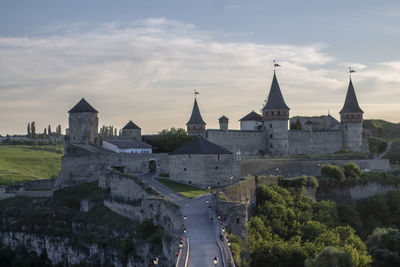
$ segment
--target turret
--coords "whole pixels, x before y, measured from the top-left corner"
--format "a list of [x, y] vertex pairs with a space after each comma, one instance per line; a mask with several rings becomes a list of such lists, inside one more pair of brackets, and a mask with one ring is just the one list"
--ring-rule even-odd
[[351, 78], [350, 79], [349, 84], [344, 105], [340, 112], [341, 125], [341, 129], [343, 134], [343, 148], [356, 152], [362, 152], [362, 132], [363, 110], [359, 106]]
[[267, 141], [269, 154], [278, 156], [281, 155], [288, 155], [288, 128], [289, 112], [290, 108], [286, 104], [282, 95], [279, 84], [276, 77], [275, 70], [274, 72], [273, 79], [268, 97], [267, 102], [263, 109], [263, 118], [264, 124], [267, 134]]
[[191, 116], [188, 122], [186, 123], [187, 127], [187, 131], [189, 135], [203, 135], [205, 131], [206, 124], [202, 118], [200, 111], [198, 106], [196, 96], [195, 98]]
[[239, 120], [240, 122], [240, 129], [243, 130], [258, 130], [262, 124], [263, 120], [263, 117], [254, 111], [251, 112]]
[[225, 116], [223, 114], [223, 116], [219, 118], [219, 122], [220, 130], [223, 131], [228, 131], [228, 125], [229, 119]]
[[141, 128], [131, 121], [129, 121], [122, 129], [119, 137], [121, 138], [125, 138], [138, 140], [141, 141]]
[[68, 111], [69, 115], [69, 128], [66, 143], [69, 144], [99, 144], [98, 133], [98, 111], [93, 108], [83, 97], [72, 109]]

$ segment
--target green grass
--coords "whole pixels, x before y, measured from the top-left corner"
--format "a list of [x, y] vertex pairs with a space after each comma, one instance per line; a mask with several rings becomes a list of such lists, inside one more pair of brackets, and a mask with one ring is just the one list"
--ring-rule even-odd
[[43, 147], [19, 145], [0, 145], [0, 185], [7, 185], [32, 180], [53, 178], [57, 176], [61, 169], [61, 158], [63, 155], [62, 148], [53, 146], [43, 146]]
[[207, 193], [208, 191], [204, 189], [202, 189], [192, 186], [187, 185], [169, 180], [160, 178], [156, 179], [163, 184], [168, 187], [185, 197], [189, 198], [193, 198]]

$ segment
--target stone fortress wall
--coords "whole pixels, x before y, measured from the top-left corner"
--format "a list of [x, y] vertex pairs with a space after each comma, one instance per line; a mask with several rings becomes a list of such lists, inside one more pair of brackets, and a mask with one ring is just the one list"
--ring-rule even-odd
[[86, 155], [65, 155], [62, 159], [62, 169], [55, 183], [55, 189], [65, 186], [72, 185], [84, 182], [89, 182], [97, 180], [115, 167], [122, 167], [126, 173], [141, 174], [150, 172], [150, 162], [154, 160], [156, 163], [157, 171], [161, 173], [168, 173], [169, 169], [168, 154], [164, 153], [152, 154], [116, 153], [109, 152], [111, 153], [89, 153]]
[[240, 179], [240, 162], [234, 159], [235, 156], [231, 154], [187, 154], [182, 155], [169, 155], [169, 175], [171, 179], [187, 184], [190, 184], [204, 188], [208, 187], [209, 185], [221, 187], [231, 185]]
[[289, 130], [289, 154], [323, 154], [334, 153], [339, 151], [343, 149], [343, 136], [342, 132], [338, 130], [322, 131], [293, 130]]
[[287, 178], [305, 175], [317, 176], [320, 175], [320, 169], [323, 164], [329, 164], [341, 166], [348, 162], [355, 162], [363, 170], [389, 170], [390, 168], [389, 160], [385, 159], [340, 159], [342, 160], [334, 159], [307, 159], [285, 158], [273, 158], [268, 157], [264, 158], [254, 158], [242, 159], [240, 162], [241, 177], [245, 177], [249, 174], [256, 175], [281, 175]]
[[217, 144], [222, 147], [234, 153], [240, 152], [240, 155], [244, 156], [251, 155], [260, 155], [260, 151], [265, 151], [266, 145], [266, 136], [265, 132], [257, 131], [228, 130], [228, 131], [211, 130], [207, 130], [205, 134], [206, 139], [211, 142]]

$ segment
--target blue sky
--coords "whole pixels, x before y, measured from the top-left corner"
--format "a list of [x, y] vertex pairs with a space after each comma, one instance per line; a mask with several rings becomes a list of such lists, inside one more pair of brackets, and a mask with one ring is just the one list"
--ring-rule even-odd
[[67, 110], [83, 96], [100, 111], [100, 124], [113, 125], [119, 128], [132, 118], [147, 134], [171, 127], [184, 127], [189, 115], [193, 101], [192, 91], [196, 88], [200, 91], [199, 101], [200, 109], [209, 127], [217, 127], [217, 119], [223, 114], [229, 117], [231, 128], [238, 128], [238, 120], [252, 110], [259, 110], [270, 86], [272, 71], [272, 60], [277, 59], [283, 67], [278, 70], [278, 77], [286, 102], [291, 108], [291, 115], [319, 115], [329, 112], [336, 117], [343, 103], [348, 81], [347, 67], [351, 66], [358, 70], [353, 79], [360, 104], [367, 118], [380, 118], [398, 122], [400, 87], [400, 57], [398, 47], [400, 43], [400, 1], [327, 1], [187, 1], [14, 1], [2, 0], [0, 4], [0, 134], [24, 132], [28, 121], [35, 120], [40, 128], [60, 123], [67, 128]]

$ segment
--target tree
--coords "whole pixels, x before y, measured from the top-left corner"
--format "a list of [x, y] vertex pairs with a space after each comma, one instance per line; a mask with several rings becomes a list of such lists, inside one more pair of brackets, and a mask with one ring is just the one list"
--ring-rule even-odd
[[329, 164], [323, 164], [321, 168], [321, 176], [335, 179], [336, 181], [340, 183], [344, 183], [346, 179], [346, 177], [344, 173], [339, 166], [337, 166]]
[[31, 124], [31, 138], [35, 138], [36, 134], [36, 129], [35, 122], [34, 120]]
[[51, 129], [51, 125], [48, 125], [48, 129], [47, 132], [49, 136], [52, 134]]
[[382, 267], [391, 267], [400, 266], [400, 233], [398, 229], [386, 228], [376, 228], [370, 236], [368, 237], [367, 244], [369, 248], [369, 251], [373, 258], [373, 266]]
[[43, 135], [44, 138], [48, 137], [47, 136], [47, 128], [44, 128]]
[[29, 137], [31, 137], [31, 132], [30, 123], [28, 123], [27, 128], [27, 137], [31, 138]]
[[61, 125], [58, 125], [56, 128], [56, 134], [57, 136], [61, 136]]
[[310, 259], [305, 262], [305, 267], [354, 267], [350, 254], [338, 248], [332, 247], [325, 247], [314, 259]]
[[302, 125], [300, 120], [299, 119], [298, 117], [295, 124], [295, 128], [298, 130], [302, 130]]

